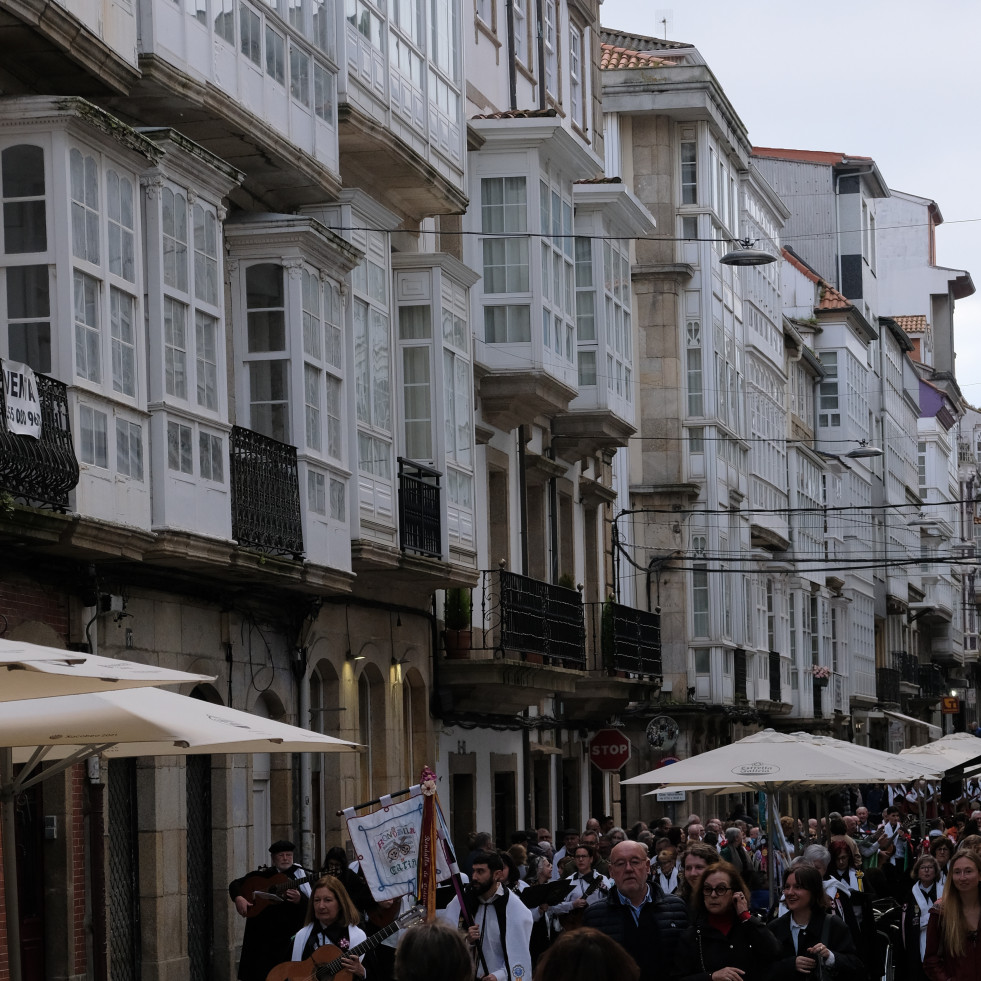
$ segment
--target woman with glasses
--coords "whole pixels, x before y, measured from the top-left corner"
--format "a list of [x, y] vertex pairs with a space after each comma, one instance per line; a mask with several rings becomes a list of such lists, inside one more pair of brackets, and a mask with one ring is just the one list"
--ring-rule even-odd
[[558, 932], [577, 928], [581, 925], [583, 916], [588, 906], [605, 900], [613, 881], [597, 873], [594, 868], [597, 857], [595, 849], [589, 844], [580, 844], [575, 847], [574, 856], [576, 871], [565, 879], [569, 884], [569, 891], [562, 902], [550, 908], [553, 936]]
[[792, 865], [785, 873], [783, 885], [784, 903], [788, 912], [769, 924], [768, 928], [780, 944], [771, 981], [800, 981], [805, 977], [816, 978], [832, 976], [838, 981], [862, 981], [867, 977], [865, 967], [857, 953], [851, 932], [843, 920], [829, 912], [830, 900], [824, 888], [821, 874], [814, 866]]
[[709, 867], [695, 884], [692, 904], [693, 922], [680, 939], [672, 976], [678, 981], [768, 981], [778, 946], [777, 941], [760, 920], [752, 916], [749, 910], [749, 893], [736, 866], [723, 861]]

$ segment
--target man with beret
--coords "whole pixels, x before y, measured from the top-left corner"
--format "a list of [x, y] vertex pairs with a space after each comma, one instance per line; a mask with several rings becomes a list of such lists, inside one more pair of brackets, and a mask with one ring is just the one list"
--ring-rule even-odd
[[[264, 981], [273, 967], [289, 959], [289, 939], [303, 926], [312, 884], [306, 871], [294, 861], [295, 844], [291, 841], [279, 840], [270, 845], [272, 864], [229, 883], [229, 894], [239, 915], [247, 918], [238, 971], [239, 981]], [[273, 892], [272, 886], [290, 885], [271, 899], [262, 893]], [[298, 881], [294, 884], [272, 881], [281, 876]], [[250, 908], [260, 905], [265, 907], [249, 916]], [[268, 880], [267, 888], [263, 880]]]

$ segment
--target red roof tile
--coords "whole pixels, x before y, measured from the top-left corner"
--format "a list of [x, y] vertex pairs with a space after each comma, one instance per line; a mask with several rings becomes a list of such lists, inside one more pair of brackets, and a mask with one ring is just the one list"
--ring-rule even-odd
[[757, 156], [830, 165], [841, 164], [854, 160], [862, 160], [871, 161], [872, 157], [844, 154], [839, 152], [759, 147], [753, 147], [753, 154]]
[[851, 302], [844, 297], [837, 289], [827, 283], [821, 282], [820, 295], [820, 299], [816, 309], [821, 310], [848, 310], [853, 308]]
[[796, 255], [784, 248], [782, 251], [783, 258], [814, 283], [818, 283], [822, 282], [816, 273], [800, 260]]
[[486, 114], [476, 115], [470, 118], [477, 120], [514, 119], [527, 118], [551, 118], [557, 116], [557, 111], [550, 107], [545, 109], [521, 109], [509, 110]]
[[899, 315], [892, 318], [902, 329], [908, 333], [919, 332], [924, 332], [928, 330], [929, 326], [925, 315]]
[[601, 70], [611, 70], [672, 66], [680, 63], [678, 58], [665, 57], [649, 52], [643, 52], [606, 43], [602, 43], [601, 48]]

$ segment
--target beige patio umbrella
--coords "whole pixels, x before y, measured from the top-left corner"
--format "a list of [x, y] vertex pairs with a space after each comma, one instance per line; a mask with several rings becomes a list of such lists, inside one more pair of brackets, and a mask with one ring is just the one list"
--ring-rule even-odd
[[[4, 821], [2, 827], [11, 981], [21, 981], [14, 842], [14, 795], [89, 756], [100, 754], [110, 758], [218, 753], [297, 752], [328, 752], [353, 750], [352, 743], [198, 699], [150, 687], [38, 698], [0, 703], [0, 752], [7, 752], [7, 765], [0, 777]], [[14, 779], [11, 760], [27, 764]], [[55, 765], [40, 771], [41, 762], [56, 760]]]
[[947, 735], [923, 745], [905, 748], [901, 751], [900, 756], [928, 761], [944, 770], [970, 762], [981, 756], [981, 740], [969, 733], [960, 732]]
[[[215, 677], [163, 668], [138, 662], [64, 650], [17, 640], [0, 638], [0, 715], [6, 715], [6, 706], [13, 701], [28, 700], [33, 712], [37, 712], [35, 700], [96, 691], [127, 689], [142, 686], [211, 682]], [[16, 856], [14, 846], [14, 800], [15, 792], [10, 745], [0, 743], [0, 842], [4, 843], [4, 880], [7, 909], [9, 960], [12, 981], [20, 981], [19, 922], [19, 908], [16, 884]]]
[[215, 677], [173, 670], [127, 660], [70, 651], [19, 641], [0, 638], [0, 703], [8, 701], [155, 685], [170, 685], [213, 681]]
[[[842, 784], [903, 783], [924, 778], [937, 780], [940, 772], [928, 762], [920, 762], [825, 736], [802, 732], [786, 733], [765, 729], [730, 744], [625, 780], [620, 783], [657, 785], [662, 787], [699, 785], [709, 793], [736, 787], [765, 792], [767, 796], [768, 831], [772, 835], [776, 824], [775, 792], [782, 790], [801, 790]], [[771, 901], [775, 890], [774, 863], [769, 863]]]
[[808, 733], [784, 733], [766, 729], [727, 745], [620, 782], [627, 784], [646, 784], [666, 786], [738, 787], [765, 791], [816, 787], [856, 783], [903, 783], [918, 779], [937, 779], [941, 771], [929, 760], [921, 762], [825, 736]]

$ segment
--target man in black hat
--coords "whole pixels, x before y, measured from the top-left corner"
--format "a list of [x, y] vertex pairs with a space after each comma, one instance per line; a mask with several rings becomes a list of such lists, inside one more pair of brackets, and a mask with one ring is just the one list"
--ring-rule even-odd
[[294, 862], [295, 844], [286, 840], [278, 840], [269, 847], [273, 864], [229, 883], [229, 894], [240, 916], [247, 917], [238, 972], [239, 981], [264, 981], [272, 968], [289, 959], [289, 939], [303, 925], [312, 884], [306, 871]]

